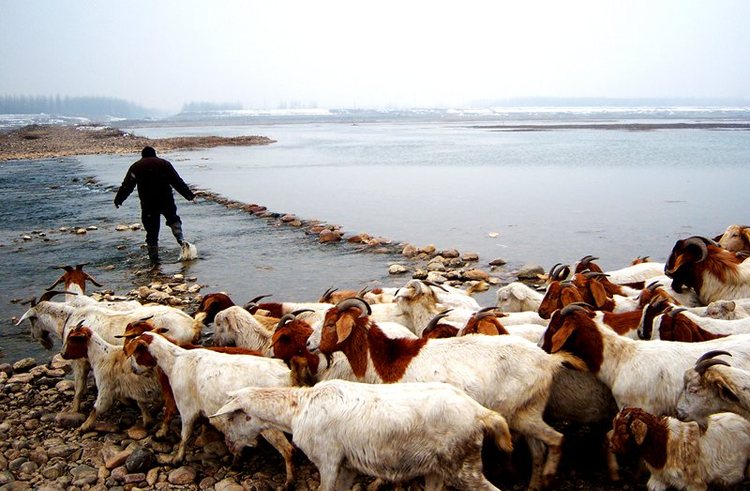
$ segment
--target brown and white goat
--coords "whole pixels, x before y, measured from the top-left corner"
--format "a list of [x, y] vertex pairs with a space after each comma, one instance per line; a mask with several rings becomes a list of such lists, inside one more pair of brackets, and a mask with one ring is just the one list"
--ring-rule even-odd
[[49, 291], [62, 282], [65, 290], [70, 293], [68, 298], [72, 298], [74, 294], [83, 295], [85, 294], [87, 280], [98, 287], [103, 287], [93, 277], [83, 270], [83, 267], [89, 263], [83, 263], [77, 265], [74, 267], [67, 265], [58, 267], [66, 271], [50, 286], [45, 290]]
[[134, 400], [140, 409], [144, 428], [153, 421], [149, 413], [149, 406], [162, 404], [160, 385], [155, 373], [147, 373], [141, 376], [134, 374], [122, 346], [118, 346], [108, 343], [98, 334], [81, 323], [67, 334], [62, 350], [62, 357], [67, 360], [88, 359], [92, 369], [97, 388], [97, 395], [94, 406], [85, 422], [80, 426], [80, 431], [85, 432], [93, 427], [97, 417], [107, 411], [115, 401]]
[[750, 297], [750, 264], [736, 254], [725, 249], [715, 242], [704, 237], [693, 236], [686, 239], [678, 240], [672, 250], [665, 267], [665, 273], [673, 279], [672, 288], [680, 292], [683, 286], [693, 288], [704, 306], [716, 300], [727, 300]]
[[[180, 445], [172, 459], [173, 463], [181, 462], [184, 458], [187, 442], [192, 433], [193, 427], [199, 416], [209, 417], [214, 414], [227, 402], [229, 392], [248, 386], [265, 387], [290, 387], [293, 382], [291, 371], [279, 360], [258, 356], [219, 353], [205, 349], [184, 350], [158, 334], [146, 332], [134, 339], [130, 359], [133, 370], [140, 372], [158, 366], [163, 370], [169, 380], [181, 418], [182, 425]], [[294, 480], [294, 470], [292, 460], [292, 448], [284, 434], [277, 430], [266, 430], [261, 435], [283, 455], [286, 466], [286, 486], [290, 487]], [[226, 429], [226, 419], [212, 418], [211, 423], [223, 433]]]
[[683, 422], [671, 417], [661, 417], [638, 408], [627, 407], [622, 409], [615, 419], [611, 446], [614, 453], [634, 453], [643, 458], [651, 475], [647, 484], [649, 491], [664, 491], [670, 487], [692, 491], [707, 490], [711, 483], [726, 486], [739, 483], [750, 476], [747, 468], [750, 457], [750, 421], [732, 413], [718, 413], [708, 417], [704, 432], [696, 422]]
[[[449, 383], [464, 390], [479, 403], [504, 415], [512, 428], [527, 437], [532, 455], [531, 489], [540, 489], [554, 476], [560, 458], [562, 435], [545, 423], [542, 416], [549, 396], [554, 375], [564, 368], [564, 363], [577, 363], [574, 358], [567, 356], [547, 356], [534, 344], [515, 336], [467, 336], [445, 339], [390, 339], [367, 317], [368, 305], [359, 299], [349, 299], [327, 311], [322, 327], [319, 343], [313, 335], [308, 341], [308, 348], [314, 352], [318, 350], [328, 357], [339, 350], [345, 354], [354, 372], [360, 381], [376, 383], [440, 381]], [[547, 445], [548, 452], [545, 464], [542, 442]]]
[[643, 341], [630, 339], [619, 335], [596, 320], [596, 313], [579, 305], [571, 305], [555, 313], [543, 338], [542, 348], [549, 353], [568, 352], [583, 360], [591, 371], [611, 389], [619, 408], [628, 407], [640, 407], [655, 414], [674, 414], [677, 397], [682, 387], [682, 377], [685, 370], [693, 366], [695, 360], [705, 352], [718, 349], [732, 351], [738, 366], [750, 367], [750, 335], [739, 335], [696, 343], [678, 343], [666, 341]]

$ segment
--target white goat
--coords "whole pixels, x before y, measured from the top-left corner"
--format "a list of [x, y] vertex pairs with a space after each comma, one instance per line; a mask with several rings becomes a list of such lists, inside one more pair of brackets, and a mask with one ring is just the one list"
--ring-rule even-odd
[[665, 264], [651, 261], [632, 265], [616, 270], [604, 271], [610, 282], [620, 285], [636, 284], [642, 282], [649, 283], [655, 278], [663, 275]]
[[117, 346], [106, 342], [100, 335], [83, 325], [72, 330], [67, 336], [62, 349], [62, 358], [67, 359], [77, 359], [86, 358], [91, 365], [97, 388], [97, 395], [94, 406], [85, 422], [80, 426], [80, 431], [85, 432], [92, 428], [98, 416], [107, 411], [115, 401], [135, 400], [140, 410], [144, 428], [153, 421], [149, 413], [149, 406], [162, 402], [160, 383], [153, 372], [141, 376], [134, 374], [121, 346]]
[[231, 306], [221, 311], [215, 315], [213, 340], [216, 345], [223, 346], [235, 346], [255, 350], [265, 354], [270, 350], [272, 331], [262, 324], [244, 308], [237, 306]]
[[720, 412], [733, 412], [750, 420], [750, 371], [733, 367], [723, 359], [716, 358], [722, 355], [732, 356], [729, 352], [721, 351], [708, 352], [700, 357], [694, 366], [685, 371], [683, 379], [683, 387], [677, 402], [677, 416], [683, 420], [693, 420], [705, 427], [708, 416]]
[[[34, 302], [15, 325], [19, 325], [25, 320], [30, 320], [32, 336], [47, 349], [51, 349], [53, 343], [50, 335], [54, 334], [62, 343], [68, 331], [83, 321], [86, 326], [95, 331], [107, 342], [118, 345], [123, 343], [116, 336], [124, 333], [128, 324], [148, 318], [156, 328], [168, 328], [172, 338], [181, 343], [193, 342], [200, 338], [203, 324], [179, 309], [162, 305], [144, 306], [137, 309], [122, 312], [110, 310], [95, 305], [77, 308], [65, 303], [54, 302], [41, 299], [38, 303]], [[75, 393], [71, 409], [78, 413], [85, 388], [89, 365], [84, 359], [73, 363]]]
[[695, 421], [686, 423], [670, 417], [659, 417], [637, 408], [625, 408], [615, 417], [611, 448], [618, 453], [627, 453], [632, 450], [643, 458], [651, 475], [647, 484], [649, 491], [664, 491], [671, 487], [693, 491], [705, 491], [713, 483], [725, 486], [739, 483], [750, 476], [747, 467], [750, 456], [750, 421], [732, 413], [718, 413], [708, 417], [704, 432]]
[[[367, 314], [367, 304], [357, 299], [349, 299], [329, 310], [323, 323], [319, 345], [310, 337], [308, 347], [313, 353], [317, 350], [328, 356], [337, 351], [342, 351], [347, 357], [354, 372], [361, 381], [377, 383], [439, 381], [449, 383], [464, 390], [482, 405], [504, 414], [512, 428], [527, 437], [532, 455], [532, 475], [530, 488], [537, 489], [555, 474], [560, 457], [562, 436], [543, 421], [542, 416], [549, 394], [554, 375], [563, 369], [563, 363], [576, 364], [576, 360], [564, 354], [560, 357], [548, 356], [532, 343], [516, 336], [470, 336], [442, 339], [395, 340], [387, 338], [379, 327], [361, 314]], [[544, 453], [542, 442], [548, 446], [547, 460], [543, 467]]]
[[537, 312], [544, 296], [544, 294], [536, 290], [521, 282], [513, 282], [509, 284], [501, 287], [497, 291], [496, 295], [497, 301], [496, 305], [502, 312], [517, 312], [530, 311]]
[[736, 300], [718, 300], [710, 303], [705, 309], [705, 316], [711, 317], [716, 319], [735, 320], [750, 317], [750, 315], [740, 301], [741, 300], [749, 300], [747, 299], [740, 299]]
[[227, 417], [227, 446], [251, 444], [261, 431], [271, 428], [293, 434], [293, 443], [302, 449], [319, 470], [321, 478], [320, 490], [350, 489], [358, 471], [391, 482], [401, 482], [425, 475], [425, 490], [443, 489], [443, 482], [458, 489], [497, 490], [482, 474], [481, 448], [485, 433], [491, 434], [499, 447], [509, 453], [513, 448], [507, 422], [501, 415], [484, 407], [453, 386], [442, 383], [403, 383], [377, 386], [339, 380], [333, 380], [305, 388], [246, 388], [232, 393], [233, 398], [211, 418]]
[[[279, 360], [258, 356], [220, 353], [204, 349], [184, 350], [158, 334], [146, 332], [133, 340], [131, 362], [132, 369], [139, 373], [158, 365], [168, 378], [181, 419], [181, 440], [177, 450], [171, 461], [177, 463], [183, 460], [188, 440], [192, 434], [193, 426], [199, 416], [209, 417], [217, 412], [227, 401], [229, 392], [251, 385], [259, 387], [286, 387], [292, 385], [291, 371]], [[279, 430], [269, 430], [262, 433], [263, 437], [280, 452], [285, 461], [287, 475], [286, 486], [293, 484], [292, 448], [285, 436]], [[226, 420], [216, 417], [211, 423], [221, 431], [226, 433]]]

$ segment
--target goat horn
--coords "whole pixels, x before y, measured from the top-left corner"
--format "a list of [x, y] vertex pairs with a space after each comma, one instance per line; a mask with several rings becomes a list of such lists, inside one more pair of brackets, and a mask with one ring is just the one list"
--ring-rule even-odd
[[605, 273], [592, 271], [587, 271], [583, 273], [582, 274], [587, 278], [595, 278], [608, 277], [609, 275]]
[[357, 296], [361, 297], [365, 296], [363, 295], [369, 292], [368, 286], [367, 288], [366, 286], [364, 287], [358, 291]]
[[683, 307], [678, 307], [680, 308], [674, 308], [670, 311], [668, 313], [669, 317], [675, 318], [674, 317], [675, 315], [682, 312], [687, 311], [687, 309]]
[[577, 311], [581, 310], [588, 311], [591, 306], [583, 302], [575, 302], [570, 304], [569, 304], [564, 307], [560, 310], [560, 315], [565, 316]]
[[321, 302], [325, 303], [328, 299], [329, 301], [331, 294], [337, 290], [337, 288], [331, 287], [327, 288], [321, 297]]
[[579, 260], [579, 264], [587, 264], [592, 261], [594, 260], [598, 260], [599, 258], [592, 255], [586, 255]]
[[74, 269], [72, 266], [66, 265], [62, 265], [60, 266], [54, 266], [51, 268], [56, 269], [62, 269], [66, 271], [66, 272], [70, 272]]
[[651, 292], [653, 292], [656, 288], [664, 286], [657, 280], [656, 280], [652, 282], [645, 288]]
[[266, 294], [264, 295], [260, 295], [252, 299], [247, 302], [249, 304], [257, 304], [261, 299], [272, 296], [272, 294]]
[[709, 244], [709, 239], [702, 237], [698, 236], [694, 236], [683, 240], [682, 243], [682, 247], [686, 248], [690, 246], [694, 246], [698, 247], [701, 253], [700, 258], [695, 262], [702, 262], [707, 257], [708, 253], [707, 245]]
[[277, 330], [283, 327], [288, 322], [294, 321], [296, 317], [295, 318], [295, 314], [291, 313], [290, 314], [286, 314], [282, 316], [277, 324], [276, 329]]
[[489, 307], [486, 307], [481, 309], [474, 314], [474, 316], [476, 320], [480, 320], [490, 316], [496, 316], [495, 311], [497, 307], [493, 306]]
[[556, 269], [557, 268], [561, 266], [561, 263], [555, 263], [550, 269], [548, 273], [548, 275], [550, 278], [554, 277], [554, 276]]
[[442, 311], [433, 317], [423, 331], [430, 331], [435, 328], [439, 321], [443, 318], [449, 315], [449, 313], [453, 311], [453, 309], [447, 309]]
[[76, 325], [75, 328], [79, 328], [82, 327], [85, 322], [85, 319], [81, 319]]
[[360, 317], [364, 317], [373, 314], [370, 305], [364, 300], [358, 297], [344, 299], [335, 306], [339, 311], [343, 311], [353, 307], [359, 308], [361, 311]]
[[152, 315], [147, 316], [143, 318], [139, 319], [139, 322], [144, 322], [154, 317], [153, 313]]
[[719, 359], [707, 359], [695, 364], [694, 370], [702, 376], [708, 368], [715, 365], [722, 365], [730, 367], [732, 366], [729, 363], [723, 360]]
[[704, 354], [696, 361], [696, 365], [701, 362], [721, 355], [732, 356], [729, 352], [722, 350], [713, 350]]
[[443, 287], [443, 286], [428, 280], [422, 280], [422, 282], [429, 286], [438, 288], [439, 289], [445, 292], [448, 292], [448, 290]]
[[314, 312], [314, 309], [308, 308], [302, 308], [304, 309], [299, 309], [292, 312], [291, 314], [295, 316], [295, 317], [302, 313], [307, 312]]

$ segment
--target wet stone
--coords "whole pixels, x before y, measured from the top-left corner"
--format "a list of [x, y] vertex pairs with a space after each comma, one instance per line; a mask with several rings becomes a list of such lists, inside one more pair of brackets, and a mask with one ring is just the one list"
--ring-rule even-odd
[[33, 368], [37, 365], [35, 358], [24, 358], [19, 360], [13, 364], [13, 371], [17, 373], [27, 372]]
[[168, 482], [174, 485], [183, 485], [190, 484], [194, 482], [197, 475], [195, 469], [189, 466], [183, 466], [170, 472], [168, 476]]
[[59, 412], [55, 418], [55, 422], [56, 426], [63, 428], [76, 428], [81, 426], [86, 419], [85, 415], [81, 413], [65, 412]]
[[152, 466], [156, 460], [152, 451], [142, 447], [137, 447], [126, 460], [125, 465], [128, 471], [132, 473], [144, 471]]

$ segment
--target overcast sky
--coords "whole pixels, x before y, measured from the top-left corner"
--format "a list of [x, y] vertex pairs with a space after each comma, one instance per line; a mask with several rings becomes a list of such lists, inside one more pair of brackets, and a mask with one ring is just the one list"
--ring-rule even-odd
[[479, 100], [529, 96], [574, 97], [691, 97], [750, 98], [750, 0], [514, 1], [326, 1], [246, 0], [242, 1], [142, 0], [96, 1], [68, 0], [0, 0], [0, 95], [109, 96], [123, 98], [151, 108], [178, 109], [189, 101], [240, 102], [247, 108], [273, 108], [292, 102], [328, 107], [461, 106]]

